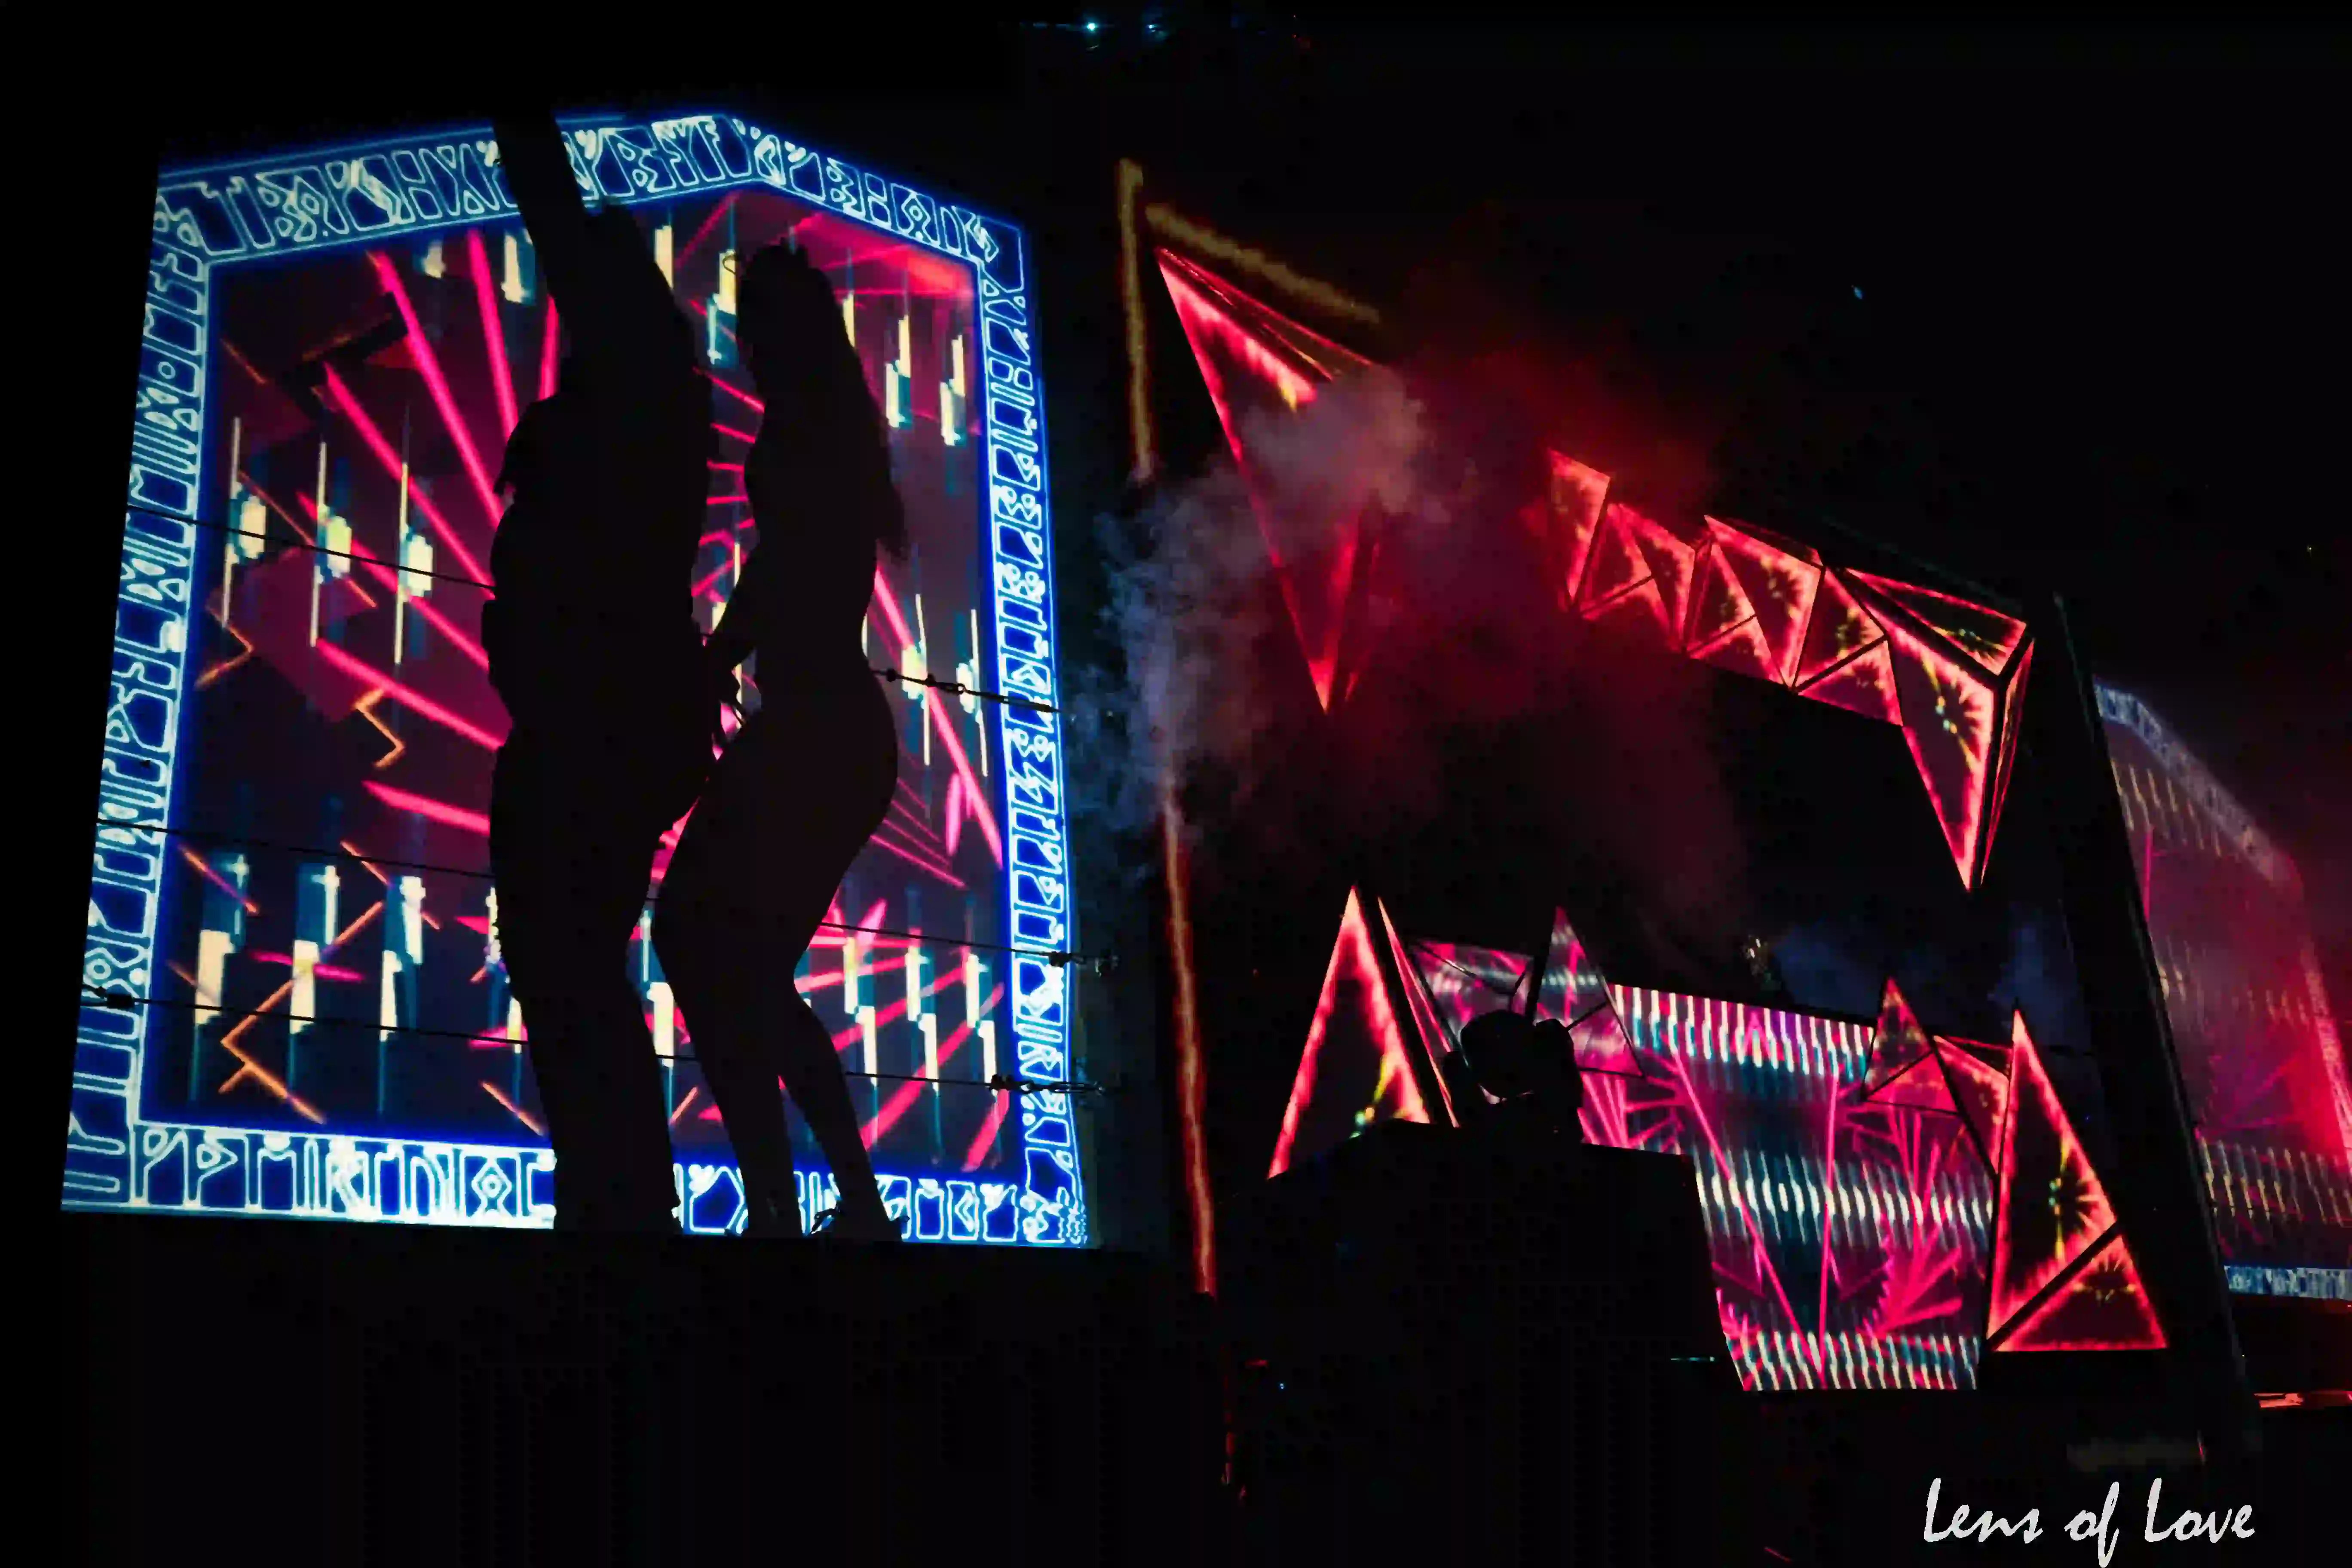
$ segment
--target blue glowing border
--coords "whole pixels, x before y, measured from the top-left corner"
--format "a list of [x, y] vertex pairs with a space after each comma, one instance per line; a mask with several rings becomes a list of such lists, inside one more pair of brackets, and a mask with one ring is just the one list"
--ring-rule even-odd
[[[167, 845], [163, 835], [109, 824], [170, 821], [196, 570], [195, 528], [203, 500], [214, 270], [222, 267], [321, 252], [514, 216], [488, 132], [480, 129], [166, 172], [158, 184], [131, 462], [83, 979], [102, 991], [150, 995]], [[762, 185], [964, 262], [973, 268], [982, 361], [998, 689], [1052, 704], [1057, 694], [1042, 397], [1029, 311], [1022, 232], [724, 115], [702, 115], [635, 124], [592, 117], [565, 121], [583, 191], [624, 205]], [[552, 1159], [545, 1151], [154, 1123], [138, 1120], [146, 1010], [96, 1006], [87, 995], [79, 1016], [63, 1184], [67, 1207], [131, 1207], [498, 1225], [545, 1224], [550, 1212], [537, 1198]], [[1088, 1234], [1075, 1125], [1065, 1094], [1020, 1096], [1024, 1163], [1020, 1185], [886, 1176], [886, 1195], [917, 1238], [1082, 1246]], [[1012, 944], [1055, 953], [1072, 946], [1058, 715], [1000, 705]], [[1069, 1077], [1066, 971], [1040, 953], [1014, 957], [1012, 1024], [1017, 1072], [1055, 1081]], [[689, 1229], [698, 1200], [732, 1170], [703, 1163], [677, 1170]]]

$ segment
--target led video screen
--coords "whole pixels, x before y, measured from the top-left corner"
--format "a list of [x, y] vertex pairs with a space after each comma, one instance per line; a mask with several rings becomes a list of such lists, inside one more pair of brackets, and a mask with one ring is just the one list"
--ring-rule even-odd
[[2298, 868], [2149, 708], [2132, 694], [2103, 687], [2097, 693], [2143, 901], [2221, 1248], [2233, 1290], [2352, 1300], [2352, 1100], [2336, 1019], [2312, 944]]
[[[486, 843], [491, 764], [508, 720], [488, 679], [480, 630], [504, 443], [523, 408], [556, 388], [563, 337], [486, 131], [405, 137], [163, 174], [155, 202], [63, 1197], [68, 1205], [520, 1226], [549, 1223], [552, 1170], [524, 1044], [530, 1026], [504, 987]], [[695, 600], [707, 631], [760, 538], [741, 467], [762, 415], [733, 340], [736, 262], [790, 235], [831, 278], [888, 431], [914, 549], [877, 573], [866, 647], [899, 721], [900, 783], [887, 820], [851, 870], [798, 980], [839, 1047], [889, 1206], [912, 1239], [1076, 1245], [1087, 1236], [1076, 1131], [1066, 1095], [990, 1087], [999, 1076], [1047, 1084], [1069, 1078], [1067, 901], [1041, 392], [1020, 231], [723, 114], [649, 122], [567, 121], [567, 142], [583, 194], [632, 211], [705, 348], [714, 450]], [[739, 1229], [741, 1200], [720, 1122], [648, 940], [672, 828], [629, 957], [667, 1087], [684, 1224], [694, 1233]], [[795, 1116], [803, 1218], [831, 1205], [820, 1162]]]

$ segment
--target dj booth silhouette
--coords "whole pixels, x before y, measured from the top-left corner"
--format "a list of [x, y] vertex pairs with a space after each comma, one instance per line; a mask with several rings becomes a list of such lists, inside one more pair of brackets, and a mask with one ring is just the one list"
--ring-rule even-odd
[[[1717, 1319], [1706, 1237], [1690, 1163], [1678, 1156], [1585, 1145], [1525, 1119], [1468, 1131], [1391, 1121], [1271, 1181], [1243, 1204], [1220, 1297], [1244, 1363], [1236, 1460], [1243, 1503], [1275, 1536], [1398, 1559], [1424, 1548], [1619, 1563], [1721, 1561], [1738, 1517], [1736, 1435], [1746, 1415]], [[1688, 1482], [1704, 1476], [1708, 1506], [1688, 1507]]]

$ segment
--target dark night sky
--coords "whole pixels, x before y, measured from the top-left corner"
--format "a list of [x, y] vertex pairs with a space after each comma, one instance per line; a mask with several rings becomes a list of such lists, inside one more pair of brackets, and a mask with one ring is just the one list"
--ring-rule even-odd
[[[1538, 320], [1550, 342], [1616, 345], [1680, 437], [1711, 453], [1717, 476], [1762, 512], [1825, 514], [1977, 577], [2050, 581], [2068, 595], [2093, 668], [2154, 704], [2305, 864], [2340, 1014], [2351, 987], [2352, 854], [2341, 808], [2352, 793], [2352, 633], [2346, 632], [2345, 508], [2333, 474], [2351, 344], [2335, 217], [2344, 50], [2323, 38], [2140, 37], [2100, 44], [1905, 35], [1841, 40], [1361, 35], [1168, 7], [1155, 44], [1134, 15], [1103, 9], [1104, 33], [1040, 27], [901, 40], [756, 23], [722, 51], [682, 38], [650, 78], [622, 53], [566, 77], [530, 72], [566, 107], [723, 105], [1013, 216], [1037, 239], [1063, 534], [1116, 499], [1124, 461], [1111, 163], [1128, 154], [1200, 216], [1376, 300], [1444, 300], [1454, 331]], [[219, 61], [246, 88], [178, 99], [152, 129], [183, 154], [301, 142], [350, 128], [487, 118], [493, 87], [439, 68], [378, 74], [373, 48], [295, 52], [252, 33]], [[119, 226], [136, 258], [150, 151], [124, 145]], [[94, 357], [92, 407], [120, 406], [133, 315]], [[136, 259], [98, 273], [136, 293]]]

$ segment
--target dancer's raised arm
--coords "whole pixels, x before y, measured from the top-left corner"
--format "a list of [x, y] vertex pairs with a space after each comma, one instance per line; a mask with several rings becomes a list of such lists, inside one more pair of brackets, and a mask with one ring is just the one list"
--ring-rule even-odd
[[594, 310], [589, 221], [561, 131], [551, 113], [537, 112], [506, 114], [493, 122], [500, 164], [531, 240], [548, 289], [561, 310], [575, 319]]

